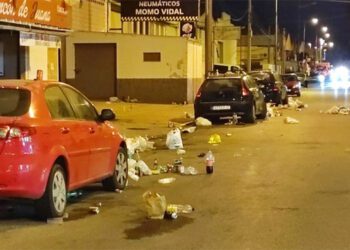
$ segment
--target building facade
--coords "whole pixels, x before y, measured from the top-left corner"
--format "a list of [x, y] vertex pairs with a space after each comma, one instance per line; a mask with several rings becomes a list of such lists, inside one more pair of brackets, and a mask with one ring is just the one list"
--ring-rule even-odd
[[20, 78], [23, 79], [35, 79], [37, 70], [43, 70], [44, 75], [44, 79], [55, 80], [60, 80], [61, 43], [65, 36], [70, 32], [71, 22], [71, 6], [64, 1], [54, 0], [39, 1], [31, 0], [0, 0], [0, 79]]

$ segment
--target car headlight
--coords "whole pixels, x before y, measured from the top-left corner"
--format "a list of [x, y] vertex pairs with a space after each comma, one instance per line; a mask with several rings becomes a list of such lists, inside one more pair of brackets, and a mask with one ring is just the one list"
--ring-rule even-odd
[[325, 76], [323, 75], [318, 75], [318, 79], [322, 84], [325, 80]]

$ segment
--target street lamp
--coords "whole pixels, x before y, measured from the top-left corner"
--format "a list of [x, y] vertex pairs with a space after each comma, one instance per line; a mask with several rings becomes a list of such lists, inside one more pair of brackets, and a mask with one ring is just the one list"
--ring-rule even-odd
[[328, 45], [331, 49], [332, 48], [334, 47], [334, 43], [333, 42], [329, 42]]
[[321, 29], [323, 33], [326, 33], [328, 31], [328, 27], [327, 26], [323, 26]]
[[328, 38], [326, 39], [330, 38], [330, 33], [326, 33], [325, 36], [325, 38]]
[[[305, 51], [306, 47], [305, 49], [306, 43], [306, 22], [304, 22], [303, 33], [303, 61], [305, 58]], [[319, 20], [317, 19], [319, 18], [311, 18], [310, 22], [311, 22], [312, 25], [317, 25]]]

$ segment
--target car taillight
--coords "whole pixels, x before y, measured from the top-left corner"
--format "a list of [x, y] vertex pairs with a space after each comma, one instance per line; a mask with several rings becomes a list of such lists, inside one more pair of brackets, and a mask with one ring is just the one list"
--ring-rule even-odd
[[201, 96], [201, 88], [199, 88], [196, 95], [196, 98], [200, 98]]
[[249, 95], [249, 91], [243, 84], [242, 89], [242, 95], [244, 96], [248, 96]]
[[0, 127], [0, 139], [6, 139], [8, 132], [10, 129], [8, 126], [3, 126], [5, 127]]
[[3, 126], [5, 127], [0, 127], [0, 139], [8, 139], [21, 138], [25, 137], [30, 136], [36, 133], [36, 129], [32, 127], [17, 127]]

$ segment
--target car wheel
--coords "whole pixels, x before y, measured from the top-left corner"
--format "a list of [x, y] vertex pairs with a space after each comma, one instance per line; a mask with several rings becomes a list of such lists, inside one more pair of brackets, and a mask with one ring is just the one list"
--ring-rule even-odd
[[50, 173], [45, 192], [42, 198], [36, 201], [36, 212], [39, 217], [44, 219], [48, 218], [61, 217], [63, 216], [66, 208], [67, 202], [67, 192], [66, 177], [65, 172], [61, 165], [56, 163], [53, 167]]
[[259, 119], [265, 119], [267, 115], [267, 106], [265, 102], [264, 101], [261, 113], [257, 116]]
[[248, 123], [255, 123], [256, 119], [255, 105], [253, 103], [252, 107], [251, 107], [249, 112], [246, 116], [245, 121]]
[[281, 94], [275, 98], [275, 104], [277, 107], [280, 103], [281, 105], [281, 101], [282, 99]]
[[115, 189], [119, 189], [121, 190], [125, 189], [127, 181], [128, 175], [128, 164], [127, 160], [128, 160], [127, 150], [124, 148], [120, 148], [117, 155], [116, 160], [115, 167], [113, 173], [113, 175], [103, 180], [102, 183], [104, 188], [109, 191], [115, 191]]

